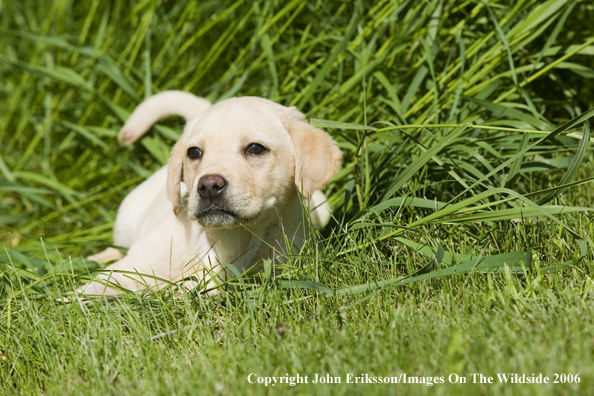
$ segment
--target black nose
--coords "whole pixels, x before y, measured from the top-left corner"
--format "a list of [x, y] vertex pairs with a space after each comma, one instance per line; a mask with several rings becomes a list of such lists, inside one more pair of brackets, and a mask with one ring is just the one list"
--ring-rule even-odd
[[227, 182], [222, 176], [218, 175], [206, 175], [199, 178], [198, 189], [198, 193], [200, 198], [214, 200], [218, 199], [223, 196], [227, 186]]

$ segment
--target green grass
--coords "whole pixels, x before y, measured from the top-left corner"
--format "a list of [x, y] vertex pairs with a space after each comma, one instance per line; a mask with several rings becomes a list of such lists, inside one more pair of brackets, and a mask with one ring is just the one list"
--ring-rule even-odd
[[[594, 105], [594, 57], [593, 4], [577, 1], [495, 1], [311, 2], [295, 1], [155, 2], [40, 2], [0, 0], [0, 245], [0, 380], [5, 394], [238, 394], [242, 393], [351, 394], [586, 394], [594, 385], [594, 268], [592, 264], [594, 192], [590, 126]], [[83, 258], [111, 244], [111, 230], [118, 205], [127, 193], [164, 163], [184, 124], [178, 118], [165, 121], [132, 147], [119, 148], [115, 136], [132, 109], [144, 98], [166, 89], [187, 90], [215, 101], [234, 96], [258, 95], [298, 109], [335, 137], [344, 153], [343, 164], [326, 190], [336, 219], [288, 258], [277, 274], [245, 274], [215, 296], [205, 297], [197, 290], [175, 296], [166, 290], [150, 295], [123, 294], [119, 299], [86, 304], [57, 302], [101, 266]], [[454, 372], [472, 382], [472, 372], [495, 377], [494, 384], [366, 385], [343, 383], [348, 375], [445, 377]], [[250, 373], [266, 376], [329, 374], [342, 377], [343, 384], [266, 387], [246, 381]], [[509, 385], [497, 383], [497, 373], [537, 374], [579, 374], [579, 384]]]

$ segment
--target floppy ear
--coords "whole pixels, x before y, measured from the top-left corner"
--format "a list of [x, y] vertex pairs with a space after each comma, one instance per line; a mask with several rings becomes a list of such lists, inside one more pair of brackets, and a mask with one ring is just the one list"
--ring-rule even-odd
[[329, 182], [339, 166], [342, 154], [337, 145], [330, 135], [306, 122], [304, 115], [294, 108], [289, 108], [290, 111], [286, 126], [292, 138], [295, 152], [295, 183], [299, 191], [307, 198], [314, 192]]
[[185, 155], [185, 142], [184, 136], [183, 134], [173, 148], [168, 163], [167, 188], [166, 188], [168, 197], [173, 205], [173, 210], [176, 217], [182, 208], [181, 183], [183, 180], [183, 166]]

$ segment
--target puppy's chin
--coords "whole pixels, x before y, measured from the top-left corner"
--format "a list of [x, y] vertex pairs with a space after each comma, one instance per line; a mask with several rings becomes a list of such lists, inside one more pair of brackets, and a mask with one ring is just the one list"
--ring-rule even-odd
[[244, 222], [245, 219], [238, 213], [230, 209], [218, 207], [213, 205], [205, 209], [197, 210], [190, 218], [197, 221], [204, 227], [211, 228], [226, 228], [235, 227]]
[[226, 228], [233, 227], [239, 224], [241, 219], [237, 214], [233, 212], [228, 210], [215, 207], [212, 207], [198, 212], [193, 216], [193, 220], [197, 220], [202, 226], [209, 228]]

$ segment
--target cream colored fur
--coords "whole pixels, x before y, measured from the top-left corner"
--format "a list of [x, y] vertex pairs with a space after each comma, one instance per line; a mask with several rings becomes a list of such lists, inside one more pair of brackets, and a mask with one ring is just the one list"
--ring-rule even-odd
[[[182, 115], [188, 122], [181, 137], [173, 149], [168, 166], [158, 171], [126, 196], [119, 209], [114, 228], [114, 245], [129, 248], [127, 255], [106, 268], [107, 272], [97, 276], [99, 280], [83, 286], [78, 292], [86, 294], [117, 294], [118, 290], [103, 285], [109, 282], [131, 290], [154, 290], [164, 285], [153, 277], [174, 281], [192, 276], [201, 281], [209, 282], [222, 268], [222, 264], [231, 263], [243, 272], [261, 260], [288, 252], [285, 239], [298, 248], [308, 234], [304, 222], [300, 194], [308, 198], [314, 224], [320, 228], [329, 220], [330, 209], [324, 196], [318, 189], [329, 182], [339, 165], [341, 152], [328, 134], [308, 124], [300, 112], [257, 97], [229, 98], [212, 106], [205, 100], [184, 92], [166, 91], [152, 97], [138, 106], [123, 127], [118, 139], [125, 146], [141, 137], [158, 120], [169, 115]], [[218, 203], [212, 203], [199, 195], [200, 179], [209, 175], [216, 175], [226, 181], [224, 195]], [[268, 149], [262, 155], [252, 155], [246, 148], [255, 143]], [[202, 156], [198, 159], [189, 158], [188, 151], [190, 147], [200, 148]], [[195, 287], [195, 281], [186, 281], [186, 288]], [[111, 252], [96, 257], [118, 257]], [[114, 272], [110, 270], [126, 271], [130, 274]]]

